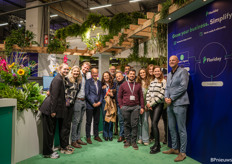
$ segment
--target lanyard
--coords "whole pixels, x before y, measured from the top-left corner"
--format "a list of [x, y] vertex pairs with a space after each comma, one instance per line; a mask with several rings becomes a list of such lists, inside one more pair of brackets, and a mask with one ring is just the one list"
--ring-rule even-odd
[[127, 81], [129, 88], [133, 96], [133, 94], [135, 86], [135, 82], [134, 81], [133, 87], [133, 91], [132, 91], [128, 81]]

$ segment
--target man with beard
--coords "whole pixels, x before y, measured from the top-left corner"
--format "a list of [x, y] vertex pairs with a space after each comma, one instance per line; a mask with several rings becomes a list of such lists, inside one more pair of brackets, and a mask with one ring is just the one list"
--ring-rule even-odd
[[129, 72], [128, 77], [128, 81], [125, 82], [120, 86], [118, 94], [118, 99], [119, 105], [121, 109], [124, 120], [124, 130], [126, 139], [126, 143], [124, 144], [124, 148], [126, 148], [132, 145], [133, 149], [138, 151], [138, 147], [136, 142], [137, 138], [138, 129], [139, 113], [143, 115], [144, 109], [144, 101], [142, 89], [141, 85], [139, 83], [135, 82], [135, 76], [136, 72], [135, 69], [130, 69]]

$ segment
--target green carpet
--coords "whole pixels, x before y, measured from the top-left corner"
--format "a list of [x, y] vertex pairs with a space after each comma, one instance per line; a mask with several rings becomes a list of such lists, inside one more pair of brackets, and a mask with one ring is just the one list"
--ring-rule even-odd
[[[88, 144], [89, 145], [85, 145], [80, 149], [75, 149], [74, 153], [70, 155], [62, 154], [58, 151], [60, 158], [56, 159], [44, 158], [40, 155], [35, 156], [18, 163], [21, 164], [54, 164], [74, 163], [83, 164], [150, 164], [154, 163], [159, 164], [164, 164], [175, 163], [174, 160], [178, 155], [166, 155], [161, 152], [157, 154], [149, 154], [150, 148], [153, 143], [148, 146], [138, 144], [140, 150], [134, 150], [132, 147], [126, 148], [123, 147], [123, 143], [118, 143], [115, 136], [113, 141], [108, 141], [98, 142], [92, 139], [93, 143], [92, 145]], [[200, 163], [188, 157], [183, 161], [179, 163], [183, 164], [193, 164]], [[162, 145], [161, 151], [167, 150], [169, 149], [166, 145]], [[85, 141], [85, 138], [82, 140]]]

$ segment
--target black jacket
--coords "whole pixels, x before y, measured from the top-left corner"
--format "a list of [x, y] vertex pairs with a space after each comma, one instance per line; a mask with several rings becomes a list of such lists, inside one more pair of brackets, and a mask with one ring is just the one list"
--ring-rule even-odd
[[48, 115], [49, 115], [52, 113], [56, 113], [56, 117], [58, 118], [62, 118], [64, 114], [63, 112], [64, 112], [66, 108], [65, 95], [65, 91], [64, 82], [62, 76], [58, 73], [52, 81], [49, 89], [50, 95], [46, 97], [46, 98], [40, 108], [40, 110], [43, 114]]

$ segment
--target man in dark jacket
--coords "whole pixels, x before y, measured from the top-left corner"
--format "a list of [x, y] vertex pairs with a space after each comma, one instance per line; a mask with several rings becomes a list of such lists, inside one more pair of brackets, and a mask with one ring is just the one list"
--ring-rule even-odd
[[126, 139], [126, 143], [124, 144], [124, 148], [128, 148], [131, 144], [132, 146], [135, 150], [138, 150], [138, 147], [136, 143], [137, 137], [138, 127], [139, 113], [143, 115], [144, 109], [144, 100], [143, 95], [142, 88], [140, 84], [135, 82], [135, 76], [136, 72], [134, 69], [130, 69], [128, 76], [128, 81], [125, 82], [120, 86], [118, 94], [118, 102], [121, 109], [124, 120], [124, 130]]
[[124, 139], [124, 122], [122, 114], [118, 101], [117, 97], [118, 95], [119, 88], [124, 81], [125, 81], [125, 77], [124, 77], [122, 72], [117, 72], [116, 75], [116, 89], [117, 93], [116, 100], [117, 110], [119, 122], [120, 130], [118, 141], [119, 142], [120, 142], [124, 141], [125, 137]]
[[94, 118], [94, 126], [93, 124], [94, 130], [94, 139], [100, 142], [102, 142], [102, 141], [98, 134], [98, 128], [100, 117], [100, 106], [102, 102], [102, 93], [101, 95], [102, 89], [101, 83], [98, 79], [97, 81], [98, 73], [98, 69], [94, 68], [91, 71], [92, 78], [86, 81], [85, 88], [86, 106], [86, 131], [87, 143], [92, 144], [91, 137], [90, 135], [92, 118]]

